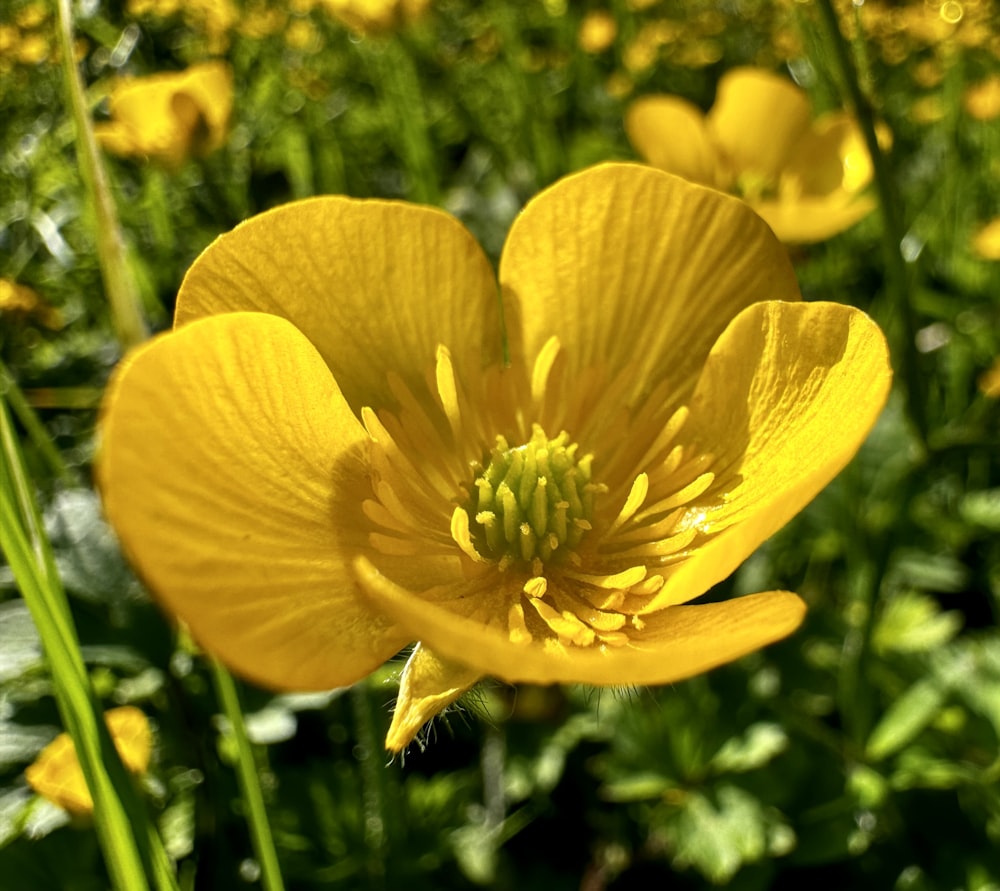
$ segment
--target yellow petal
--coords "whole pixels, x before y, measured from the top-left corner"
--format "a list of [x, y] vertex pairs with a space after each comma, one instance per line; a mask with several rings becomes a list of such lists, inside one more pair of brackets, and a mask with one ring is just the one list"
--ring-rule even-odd
[[754, 549], [798, 513], [852, 458], [878, 417], [888, 395], [891, 379], [887, 345], [879, 328], [860, 310], [834, 303], [767, 303], [748, 308], [734, 320], [712, 351], [695, 393], [685, 434], [693, 452], [715, 455], [716, 482], [711, 492], [722, 493], [690, 509], [684, 522], [706, 535], [676, 567], [642, 612], [693, 599], [730, 574]]
[[629, 139], [639, 154], [650, 164], [660, 169], [683, 177], [691, 181], [723, 189], [728, 186], [717, 150], [707, 129], [704, 114], [692, 103], [675, 96], [645, 96], [632, 103], [626, 112], [625, 127]]
[[671, 607], [646, 618], [643, 632], [633, 632], [631, 645], [608, 647], [578, 647], [513, 641], [506, 630], [454, 611], [453, 606], [427, 602], [381, 575], [369, 561], [361, 559], [354, 566], [369, 596], [440, 656], [509, 682], [554, 683], [588, 683], [598, 685], [662, 684], [681, 680], [740, 657], [789, 634], [801, 623], [806, 607], [796, 595], [782, 591], [751, 595], [720, 603]]
[[729, 320], [746, 306], [764, 299], [799, 300], [798, 286], [787, 253], [764, 224], [743, 202], [652, 168], [626, 164], [605, 164], [568, 177], [536, 196], [514, 223], [499, 267], [512, 343], [518, 343], [517, 328], [523, 326], [524, 353], [532, 362], [552, 335], [558, 335], [567, 364], [567, 380], [606, 364], [613, 373], [627, 369], [632, 383], [626, 403], [665, 378], [671, 382], [671, 394], [679, 400], [688, 395], [709, 351]]
[[418, 644], [408, 660], [400, 680], [400, 689], [385, 747], [394, 752], [400, 751], [408, 745], [423, 725], [456, 700], [482, 677], [482, 673], [442, 657], [422, 644]]
[[715, 139], [732, 161], [736, 170], [755, 173], [774, 180], [787, 162], [796, 143], [809, 126], [811, 115], [810, 103], [805, 93], [787, 79], [763, 69], [735, 68], [723, 75], [718, 84], [716, 100], [708, 115], [708, 126]]
[[425, 394], [427, 368], [433, 368], [437, 345], [449, 347], [459, 376], [474, 380], [483, 366], [498, 362], [502, 354], [496, 279], [482, 249], [456, 219], [436, 209], [402, 203], [327, 196], [295, 202], [254, 217], [210, 245], [190, 268], [179, 293], [175, 322], [177, 327], [201, 316], [247, 309], [286, 317], [312, 342], [333, 372], [347, 401], [357, 413], [364, 404], [378, 408], [396, 405], [387, 382], [386, 369], [394, 369], [414, 393]]
[[349, 558], [368, 547], [360, 512], [363, 492], [369, 491], [361, 451], [367, 436], [342, 397], [324, 362], [307, 340], [286, 321], [266, 314], [238, 313], [208, 318], [156, 339], [127, 358], [114, 377], [103, 410], [97, 475], [106, 511], [135, 567], [165, 608], [188, 624], [198, 642], [240, 673], [262, 684], [283, 689], [321, 689], [348, 684], [366, 675], [407, 642], [390, 620], [367, 606], [350, 577]]
[[866, 195], [854, 196], [842, 190], [823, 197], [812, 198], [804, 197], [794, 199], [754, 202], [752, 207], [770, 226], [779, 240], [786, 244], [806, 244], [826, 240], [854, 225], [873, 211], [877, 205], [875, 199]]
[[[40, 795], [67, 811], [78, 816], [92, 812], [94, 805], [69, 733], [62, 733], [51, 742], [25, 771], [26, 782]], [[112, 739], [126, 768], [134, 774], [144, 773], [148, 767], [152, 749], [152, 735], [148, 719], [140, 709], [129, 706], [109, 710], [104, 716]]]

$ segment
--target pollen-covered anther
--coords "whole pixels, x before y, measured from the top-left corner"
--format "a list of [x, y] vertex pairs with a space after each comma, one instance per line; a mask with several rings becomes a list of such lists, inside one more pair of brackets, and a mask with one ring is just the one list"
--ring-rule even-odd
[[591, 480], [593, 455], [580, 456], [578, 445], [570, 442], [565, 430], [552, 439], [535, 423], [530, 441], [512, 448], [504, 436], [499, 436], [483, 470], [474, 481], [471, 499], [465, 511], [472, 520], [469, 530], [469, 543], [480, 558], [496, 560], [502, 569], [515, 564], [537, 567], [555, 559], [572, 561], [573, 550], [590, 528], [595, 496], [607, 488]]

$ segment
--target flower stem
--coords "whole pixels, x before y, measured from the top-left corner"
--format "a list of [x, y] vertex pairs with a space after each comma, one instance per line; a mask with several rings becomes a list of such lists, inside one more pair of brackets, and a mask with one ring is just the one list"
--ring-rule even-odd
[[882, 242], [885, 265], [886, 291], [892, 308], [896, 313], [903, 329], [894, 351], [899, 363], [901, 376], [906, 383], [908, 413], [922, 446], [926, 447], [928, 432], [926, 383], [917, 366], [915, 347], [917, 327], [916, 314], [912, 303], [916, 289], [914, 265], [907, 263], [901, 251], [905, 233], [899, 196], [888, 167], [886, 158], [878, 142], [873, 109], [864, 92], [848, 43], [843, 34], [831, 0], [816, 0], [841, 81], [848, 94], [849, 102], [863, 134], [873, 167], [875, 187], [882, 212]]
[[66, 464], [38, 416], [28, 401], [4, 362], [0, 358], [0, 398], [5, 399], [11, 410], [52, 472], [63, 484], [72, 485], [78, 482], [74, 473]]
[[113, 325], [119, 341], [125, 349], [146, 340], [148, 333], [142, 314], [140, 298], [127, 256], [119, 219], [95, 137], [82, 83], [75, 58], [70, 0], [58, 0], [59, 36], [68, 98], [75, 124], [78, 159], [84, 183], [95, 213], [97, 253], [105, 289], [110, 303]]
[[65, 594], [42, 525], [4, 399], [0, 404], [0, 544], [42, 640], [61, 717], [71, 739], [94, 804], [95, 826], [113, 887], [122, 891], [144, 891], [150, 887], [146, 877], [152, 875], [159, 891], [177, 891], [172, 869], [150, 819], [139, 801], [106, 727], [102, 709], [91, 686]]
[[363, 681], [350, 687], [350, 695], [358, 744], [356, 755], [361, 771], [364, 837], [367, 851], [366, 863], [369, 889], [385, 888], [385, 859], [387, 844], [386, 820], [382, 772], [376, 759], [376, 754], [381, 751], [375, 728], [367, 686]]
[[252, 748], [248, 737], [235, 683], [232, 677], [223, 665], [215, 659], [211, 659], [212, 674], [216, 690], [236, 746], [236, 769], [239, 788], [246, 807], [246, 816], [250, 829], [254, 849], [261, 868], [261, 882], [265, 891], [283, 891], [284, 886], [279, 863], [271, 832]]

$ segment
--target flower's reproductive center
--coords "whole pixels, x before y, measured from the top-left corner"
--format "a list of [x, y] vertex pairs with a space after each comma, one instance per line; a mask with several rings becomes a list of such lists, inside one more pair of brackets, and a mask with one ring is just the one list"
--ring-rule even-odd
[[504, 568], [516, 563], [531, 564], [572, 558], [573, 549], [590, 528], [595, 496], [606, 488], [591, 481], [592, 454], [579, 455], [579, 444], [571, 443], [565, 430], [551, 440], [539, 425], [535, 423], [529, 442], [512, 448], [503, 436], [499, 436], [485, 466], [476, 478], [467, 511], [473, 522], [470, 527], [471, 543], [479, 557], [496, 560]]

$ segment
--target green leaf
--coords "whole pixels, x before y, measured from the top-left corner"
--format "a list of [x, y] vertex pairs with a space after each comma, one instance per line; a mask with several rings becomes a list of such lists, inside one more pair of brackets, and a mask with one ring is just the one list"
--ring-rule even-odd
[[788, 744], [788, 736], [780, 725], [767, 722], [759, 722], [750, 726], [744, 735], [728, 739], [711, 760], [711, 765], [718, 773], [750, 771], [760, 767], [785, 750]]
[[938, 714], [945, 699], [946, 692], [936, 679], [923, 679], [912, 685], [886, 712], [873, 730], [867, 742], [866, 751], [871, 760], [880, 760], [900, 750], [915, 738]]
[[686, 798], [678, 815], [666, 825], [665, 830], [674, 853], [673, 860], [677, 867], [693, 867], [715, 884], [723, 884], [729, 881], [744, 864], [761, 860], [769, 851], [776, 854], [787, 852], [794, 842], [788, 827], [751, 794], [736, 787], [727, 785], [718, 788], [712, 797], [695, 792]]
[[878, 619], [873, 635], [873, 645], [876, 651], [882, 654], [893, 652], [913, 653], [934, 650], [951, 641], [961, 628], [963, 621], [961, 613], [954, 611], [942, 612], [933, 597], [917, 592], [905, 592], [889, 600]]

